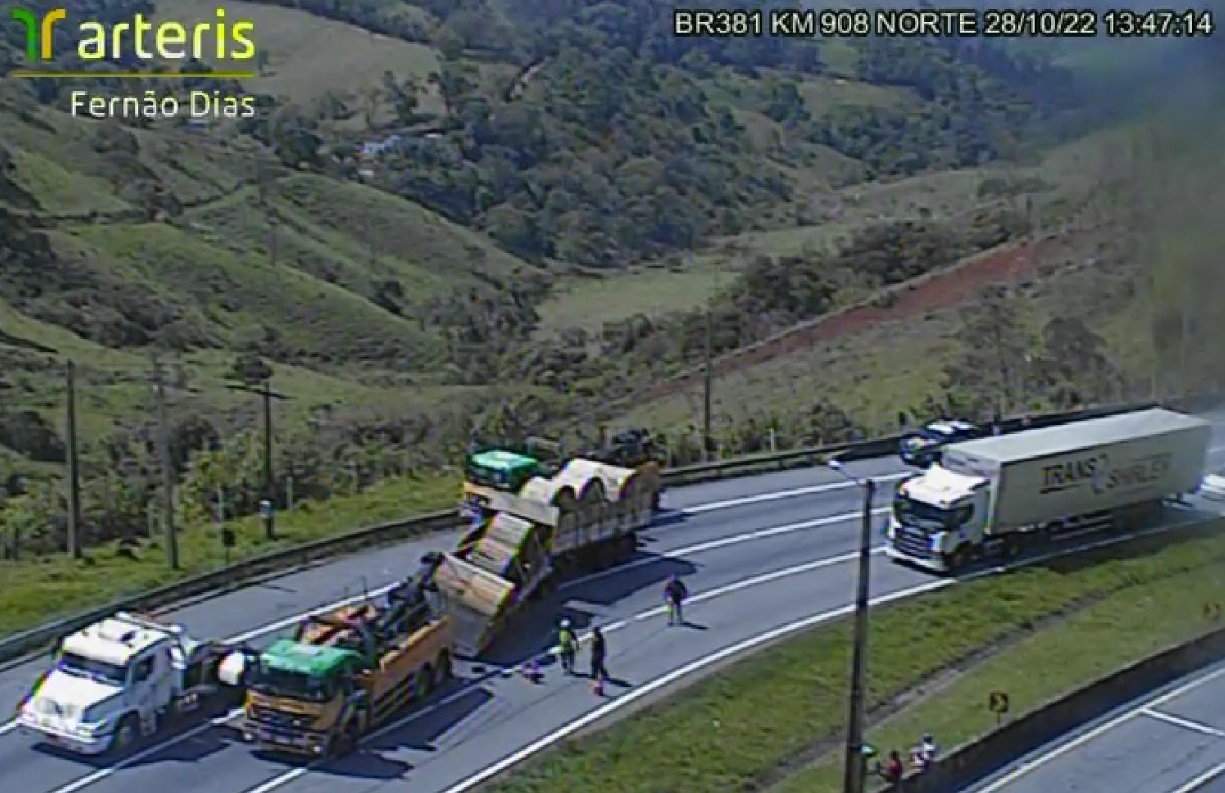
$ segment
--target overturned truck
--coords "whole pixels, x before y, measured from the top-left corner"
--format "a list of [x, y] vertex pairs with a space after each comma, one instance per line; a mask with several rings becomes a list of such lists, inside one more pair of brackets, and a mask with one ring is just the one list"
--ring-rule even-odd
[[639, 532], [651, 523], [661, 486], [658, 466], [623, 467], [585, 458], [569, 459], [550, 477], [530, 457], [494, 450], [471, 456], [464, 496], [469, 506], [475, 499], [480, 506], [470, 512], [474, 522], [455, 549], [432, 559], [436, 565], [433, 580], [452, 620], [456, 653], [474, 658], [487, 648], [524, 604], [548, 588], [554, 575], [603, 569], [634, 556]]

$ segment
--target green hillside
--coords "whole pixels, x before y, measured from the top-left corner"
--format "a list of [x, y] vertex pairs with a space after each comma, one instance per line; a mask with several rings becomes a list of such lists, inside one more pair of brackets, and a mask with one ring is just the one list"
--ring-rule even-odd
[[[256, 399], [226, 386], [264, 380], [294, 399], [277, 404], [278, 472], [293, 466], [297, 496], [333, 493], [338, 469], [360, 487], [390, 472], [435, 470], [454, 461], [474, 434], [524, 435], [565, 425], [590, 431], [590, 416], [702, 360], [707, 310], [715, 317], [714, 349], [723, 354], [966, 257], [1089, 217], [1117, 223], [1130, 205], [1094, 196], [1131, 194], [1113, 182], [1108, 146], [1084, 135], [1123, 116], [1120, 86], [1084, 71], [1066, 48], [963, 47], [947, 40], [744, 40], [673, 37], [669, 5], [632, 0], [593, 4], [576, 0], [362, 0], [353, 3], [289, 0], [226, 6], [256, 22], [261, 56], [255, 79], [238, 83], [208, 77], [209, 64], [190, 64], [188, 78], [116, 79], [68, 55], [57, 68], [97, 70], [98, 80], [0, 80], [0, 450], [0, 472], [43, 477], [63, 472], [64, 360], [78, 363], [82, 442], [92, 515], [109, 514], [107, 477], [120, 476], [135, 495], [124, 518], [89, 519], [98, 539], [145, 511], [160, 483], [150, 379], [155, 360], [175, 385], [170, 418], [175, 473], [186, 475], [203, 450], [255, 428]], [[116, 96], [194, 88], [255, 95], [258, 117], [235, 121], [91, 121], [69, 115], [71, 90]], [[80, 8], [109, 21], [141, 11], [185, 22], [209, 16], [212, 7], [198, 0], [109, 0]], [[23, 44], [11, 29], [0, 73], [21, 64]], [[642, 404], [647, 420], [674, 423], [684, 411], [653, 413]], [[1051, 151], [1082, 151], [1052, 165]]]

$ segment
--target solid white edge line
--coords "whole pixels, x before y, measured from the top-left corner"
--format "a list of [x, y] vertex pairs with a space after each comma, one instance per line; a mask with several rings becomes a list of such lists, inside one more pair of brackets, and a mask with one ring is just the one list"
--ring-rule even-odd
[[[463, 793], [502, 773], [544, 749], [623, 707], [698, 670], [786, 635], [853, 613], [853, 603], [802, 619], [749, 638], [684, 665], [582, 716], [565, 726], [546, 734], [522, 749], [510, 754], [441, 793]], [[1005, 571], [1076, 553], [1092, 550], [1164, 532], [1180, 524], [1171, 524], [1162, 527], [1109, 537], [1093, 543], [1072, 548], [1056, 549], [1016, 563], [995, 566], [958, 579], [947, 578], [939, 579], [870, 599], [870, 604], [875, 606], [948, 587], [969, 580], [992, 576]], [[472, 689], [466, 687], [445, 698], [376, 731], [364, 739], [363, 743], [394, 731], [455, 701]], [[246, 790], [241, 793], [268, 793], [313, 771], [313, 765], [293, 769]], [[829, 560], [840, 558], [850, 562], [858, 553], [849, 553]], [[873, 555], [878, 554], [882, 548], [873, 548]], [[67, 791], [52, 791], [49, 793], [72, 793]]]
[[[241, 715], [240, 710], [232, 712], [179, 735], [171, 737], [134, 755], [99, 769], [62, 787], [51, 790], [45, 793], [72, 793], [114, 775], [119, 771], [156, 753], [179, 744]], [[851, 561], [859, 556], [856, 552], [816, 560], [744, 579], [707, 591], [690, 598], [691, 603], [711, 600], [749, 587]], [[466, 696], [491, 680], [502, 676], [506, 669], [489, 664], [480, 664], [493, 670], [464, 683], [462, 687], [443, 698], [413, 711], [365, 737], [363, 742], [374, 739], [429, 715]], [[248, 792], [267, 791], [288, 783], [317, 767], [317, 762], [281, 773]], [[654, 607], [604, 626], [605, 633], [620, 630], [631, 624], [664, 614], [667, 607]], [[536, 656], [540, 660], [556, 653], [558, 648], [552, 647]], [[877, 547], [872, 553], [879, 554], [882, 549]]]
[[1192, 793], [1203, 786], [1225, 773], [1225, 761], [1203, 772], [1175, 790], [1171, 793]]
[[1142, 714], [1144, 710], [1160, 706], [1225, 675], [1225, 666], [1203, 676], [1183, 684], [1163, 694], [1127, 709], [1113, 717], [1052, 750], [1020, 763], [1015, 769], [984, 786], [973, 788], [974, 793], [995, 793], [1018, 779], [1079, 748]]

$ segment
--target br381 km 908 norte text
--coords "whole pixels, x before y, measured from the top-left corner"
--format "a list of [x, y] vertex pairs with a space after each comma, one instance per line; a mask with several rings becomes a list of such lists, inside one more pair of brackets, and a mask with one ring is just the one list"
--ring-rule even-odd
[[903, 8], [875, 9], [857, 8], [789, 9], [734, 8], [720, 9], [675, 9], [673, 13], [674, 34], [679, 37], [721, 37], [860, 38], [879, 36], [917, 37], [922, 36], [1006, 38], [1181, 37], [1207, 37], [1216, 31], [1212, 10], [1112, 10], [1008, 7], [1004, 8]]

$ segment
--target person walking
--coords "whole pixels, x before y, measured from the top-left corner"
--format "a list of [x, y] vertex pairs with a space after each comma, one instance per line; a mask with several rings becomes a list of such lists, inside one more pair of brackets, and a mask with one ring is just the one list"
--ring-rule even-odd
[[592, 631], [591, 662], [591, 676], [594, 682], [593, 690], [597, 696], [604, 696], [604, 684], [609, 678], [606, 663], [607, 648], [605, 638], [602, 632], [598, 627], [594, 627]]

